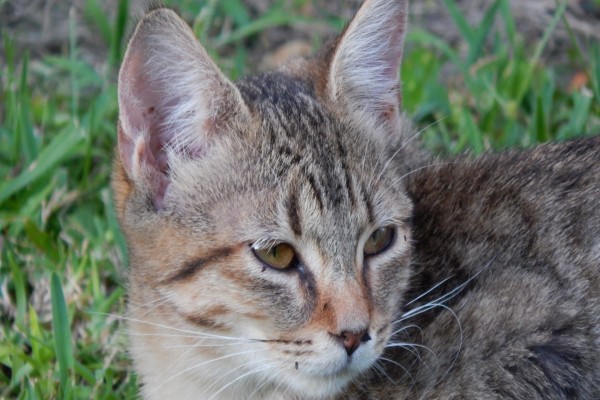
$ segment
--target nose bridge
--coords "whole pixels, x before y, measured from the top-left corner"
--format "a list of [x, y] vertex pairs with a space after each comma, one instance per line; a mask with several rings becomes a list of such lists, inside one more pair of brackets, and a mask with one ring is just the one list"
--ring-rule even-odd
[[336, 289], [333, 297], [334, 301], [335, 317], [332, 328], [334, 334], [340, 334], [344, 332], [354, 333], [358, 333], [368, 329], [370, 322], [370, 309], [369, 300], [366, 289], [362, 283], [358, 282], [356, 278], [352, 276], [347, 278], [335, 285]]

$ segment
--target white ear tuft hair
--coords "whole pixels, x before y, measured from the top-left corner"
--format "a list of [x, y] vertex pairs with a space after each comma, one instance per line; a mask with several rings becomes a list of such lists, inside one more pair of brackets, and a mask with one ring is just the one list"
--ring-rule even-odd
[[160, 208], [169, 183], [168, 176], [170, 157], [196, 157], [204, 155], [213, 139], [227, 124], [226, 119], [246, 109], [238, 90], [221, 72], [195, 37], [187, 24], [174, 12], [168, 9], [160, 8], [150, 12], [140, 21], [129, 43], [119, 75], [118, 94], [120, 112], [119, 119], [119, 153], [128, 176], [139, 187], [150, 192], [156, 207]]
[[348, 112], [363, 120], [374, 121], [378, 125], [386, 125], [393, 129], [399, 117], [400, 99], [399, 71], [407, 22], [407, 0], [367, 0], [338, 40], [329, 70], [329, 94], [336, 101], [345, 105]]

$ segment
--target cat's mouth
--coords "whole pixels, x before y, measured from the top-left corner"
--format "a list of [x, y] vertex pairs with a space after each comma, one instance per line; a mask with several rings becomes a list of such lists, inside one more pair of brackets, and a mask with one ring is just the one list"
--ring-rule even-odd
[[306, 375], [311, 378], [318, 380], [334, 380], [339, 379], [343, 380], [351, 378], [370, 368], [375, 362], [378, 355], [374, 349], [370, 349], [364, 348], [351, 355], [331, 355], [325, 359], [317, 359], [295, 362], [294, 367], [299, 373], [299, 375]]
[[373, 364], [375, 360], [368, 361], [363, 357], [352, 355], [336, 361], [329, 360], [329, 362], [321, 363], [318, 361], [313, 361], [299, 362], [294, 365], [296, 372], [291, 379], [286, 379], [286, 382], [292, 390], [302, 395], [301, 398], [320, 398], [332, 396], [343, 390], [349, 383], [353, 379]]

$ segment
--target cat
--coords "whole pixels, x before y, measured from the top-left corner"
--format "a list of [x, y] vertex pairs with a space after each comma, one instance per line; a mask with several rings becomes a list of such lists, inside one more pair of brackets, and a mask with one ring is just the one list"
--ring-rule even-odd
[[127, 239], [130, 256], [127, 316], [131, 353], [144, 399], [594, 399], [600, 391], [600, 137], [540, 146], [533, 149], [446, 160], [428, 159], [420, 149], [411, 123], [401, 112], [399, 74], [407, 16], [407, 1], [367, 0], [343, 32], [312, 58], [293, 60], [276, 70], [243, 78], [235, 83], [225, 77], [177, 13], [163, 7], [150, 10], [138, 24], [130, 40], [119, 74], [118, 148], [114, 163], [113, 188], [119, 221]]

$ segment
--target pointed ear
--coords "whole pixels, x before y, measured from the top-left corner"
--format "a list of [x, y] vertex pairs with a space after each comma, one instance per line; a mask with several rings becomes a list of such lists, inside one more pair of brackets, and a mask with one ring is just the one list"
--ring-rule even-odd
[[328, 86], [329, 94], [333, 100], [344, 105], [350, 114], [364, 120], [372, 121], [378, 125], [385, 125], [393, 130], [400, 114], [400, 94], [399, 71], [407, 22], [407, 0], [366, 0], [354, 18], [339, 38], [330, 62]]
[[119, 153], [124, 168], [129, 178], [137, 188], [150, 194], [156, 208], [160, 209], [169, 186], [169, 169], [174, 157], [201, 157], [208, 151], [214, 139], [225, 130], [232, 119], [247, 111], [237, 88], [224, 76], [199, 43], [186, 23], [174, 12], [168, 9], [160, 8], [146, 14], [139, 23], [130, 41], [120, 70], [118, 83], [119, 117]]

